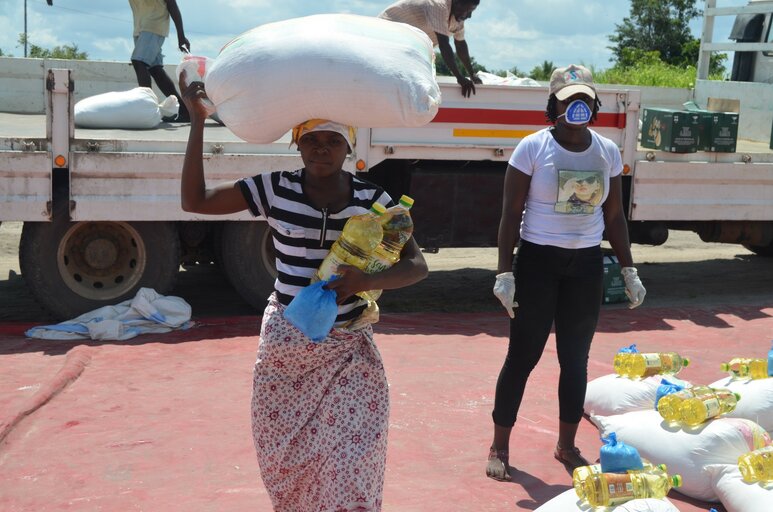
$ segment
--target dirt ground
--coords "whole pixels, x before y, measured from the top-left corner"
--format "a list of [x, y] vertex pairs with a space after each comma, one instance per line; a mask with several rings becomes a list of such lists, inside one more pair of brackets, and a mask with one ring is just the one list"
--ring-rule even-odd
[[[773, 259], [759, 257], [738, 245], [703, 243], [695, 233], [672, 231], [665, 245], [657, 247], [633, 245], [634, 258], [648, 293], [643, 307], [667, 307], [740, 305], [773, 306]], [[436, 254], [425, 254], [431, 271], [427, 279], [407, 289], [385, 292], [379, 302], [382, 311], [449, 312], [492, 311], [501, 307], [491, 293], [494, 280], [497, 254], [495, 248], [474, 248], [470, 249], [442, 249]], [[54, 321], [36, 302], [26, 289], [18, 260], [18, 244], [22, 227], [21, 222], [0, 223], [0, 321], [49, 322]], [[182, 270], [173, 294], [181, 296], [193, 306], [194, 318], [257, 314], [232, 289], [218, 269], [213, 267], [196, 267]], [[625, 305], [615, 304], [604, 308], [621, 308]]]

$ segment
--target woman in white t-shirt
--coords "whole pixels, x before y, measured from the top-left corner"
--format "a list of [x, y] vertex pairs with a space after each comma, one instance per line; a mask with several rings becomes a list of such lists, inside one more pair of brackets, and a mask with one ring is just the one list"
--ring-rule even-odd
[[587, 127], [595, 120], [600, 105], [590, 71], [580, 65], [556, 69], [552, 74], [546, 116], [552, 126], [524, 138], [514, 150], [506, 172], [502, 213], [498, 234], [499, 262], [494, 292], [511, 317], [509, 350], [497, 382], [493, 416], [494, 436], [487, 464], [487, 476], [499, 480], [509, 480], [509, 439], [530, 373], [540, 359], [551, 330], [555, 323], [557, 353], [561, 370], [558, 389], [559, 403], [559, 434], [554, 457], [571, 469], [588, 464], [575, 445], [575, 435], [582, 416], [587, 378], [587, 359], [599, 314], [603, 291], [603, 260], [600, 245], [604, 231], [621, 265], [631, 308], [640, 305], [646, 293], [633, 266], [622, 199], [622, 158], [616, 144]]

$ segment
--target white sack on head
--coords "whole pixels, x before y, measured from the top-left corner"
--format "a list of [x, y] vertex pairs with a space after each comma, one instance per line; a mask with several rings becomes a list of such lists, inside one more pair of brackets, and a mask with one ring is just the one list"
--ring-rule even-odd
[[118, 91], [105, 93], [85, 98], [77, 102], [74, 107], [74, 121], [76, 126], [82, 128], [148, 129], [154, 128], [160, 124], [162, 115], [173, 115], [177, 113], [178, 102], [174, 96], [168, 98], [160, 105], [156, 94], [152, 89], [145, 87], [139, 87], [126, 91]]
[[594, 416], [590, 419], [599, 429], [603, 437], [614, 431], [618, 439], [637, 449], [640, 455], [655, 464], [666, 464], [669, 475], [680, 474], [684, 484], [674, 491], [694, 498], [709, 501], [718, 501], [709, 477], [703, 467], [709, 464], [736, 464], [739, 456], [770, 443], [770, 437], [764, 429], [750, 420], [735, 418], [722, 418], [711, 420], [696, 428], [669, 427], [655, 410], [636, 411], [614, 416]]
[[709, 387], [726, 388], [742, 396], [734, 410], [726, 414], [725, 417], [745, 418], [754, 421], [769, 432], [773, 432], [773, 378], [750, 380], [742, 380], [726, 377], [710, 384]]
[[277, 140], [294, 126], [310, 119], [319, 118], [357, 127], [408, 127], [425, 125], [435, 117], [440, 101], [440, 92], [434, 74], [434, 51], [430, 39], [420, 30], [408, 25], [371, 17], [343, 14], [321, 14], [262, 25], [239, 36], [224, 47], [206, 72], [205, 81], [207, 94], [214, 104], [220, 118], [237, 136], [249, 142], [266, 143]]

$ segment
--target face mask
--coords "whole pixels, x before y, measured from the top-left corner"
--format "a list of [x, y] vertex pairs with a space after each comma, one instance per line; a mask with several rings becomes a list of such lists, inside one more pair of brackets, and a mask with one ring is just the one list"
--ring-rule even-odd
[[587, 124], [591, 121], [592, 111], [586, 102], [578, 99], [574, 101], [568, 106], [566, 112], [557, 117], [565, 117], [567, 123], [575, 125], [582, 125]]

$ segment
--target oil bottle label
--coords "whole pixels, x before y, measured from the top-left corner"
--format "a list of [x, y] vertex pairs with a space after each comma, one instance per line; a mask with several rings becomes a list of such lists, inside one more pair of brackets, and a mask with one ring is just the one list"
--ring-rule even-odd
[[391, 267], [391, 262], [390, 262], [379, 257], [374, 253], [371, 257], [365, 270], [365, 272], [369, 274], [381, 272]]
[[626, 502], [633, 498], [634, 498], [634, 490], [630, 475], [626, 474], [614, 474], [608, 473], [604, 475], [607, 482], [609, 497], [609, 501], [608, 506], [615, 506]]
[[337, 274], [339, 265], [348, 264], [338, 256], [335, 252], [331, 251], [323, 261], [318, 270], [317, 274], [321, 280], [327, 280]]
[[718, 398], [710, 398], [702, 401], [706, 411], [706, 418], [712, 418], [720, 414], [720, 403]]
[[643, 377], [645, 377], [659, 374], [663, 365], [660, 354], [642, 354], [643, 358], [644, 358], [645, 368]]

